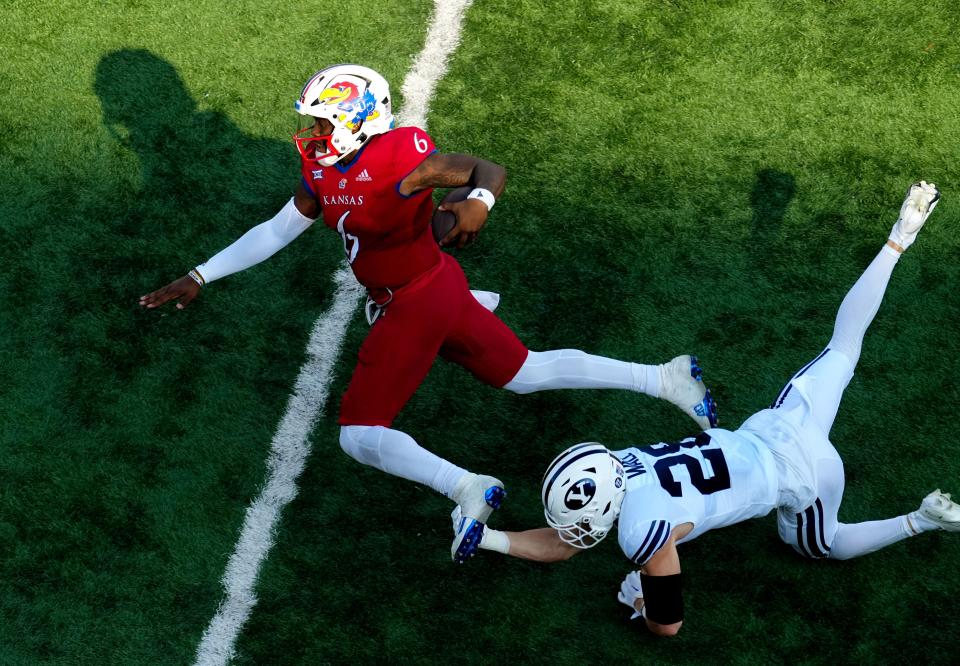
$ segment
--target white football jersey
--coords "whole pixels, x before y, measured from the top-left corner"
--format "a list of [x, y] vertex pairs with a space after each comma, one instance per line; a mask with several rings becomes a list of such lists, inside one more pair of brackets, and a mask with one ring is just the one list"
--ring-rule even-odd
[[778, 488], [777, 474], [774, 459], [768, 448], [752, 434], [741, 431], [733, 432], [720, 429], [711, 429], [678, 443], [664, 443], [612, 452], [622, 461], [627, 477], [626, 491], [619, 518], [618, 541], [625, 554], [638, 565], [642, 565], [665, 544], [673, 528], [685, 522], [695, 526], [680, 542], [688, 541], [707, 531], [765, 515], [776, 507]]

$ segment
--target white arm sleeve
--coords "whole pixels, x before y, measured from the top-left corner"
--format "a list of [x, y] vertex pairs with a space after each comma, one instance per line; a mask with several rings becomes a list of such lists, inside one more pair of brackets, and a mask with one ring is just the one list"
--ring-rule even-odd
[[306, 217], [297, 209], [292, 196], [285, 206], [271, 219], [252, 228], [236, 241], [196, 268], [206, 283], [246, 269], [265, 260], [290, 243], [311, 226], [314, 220]]

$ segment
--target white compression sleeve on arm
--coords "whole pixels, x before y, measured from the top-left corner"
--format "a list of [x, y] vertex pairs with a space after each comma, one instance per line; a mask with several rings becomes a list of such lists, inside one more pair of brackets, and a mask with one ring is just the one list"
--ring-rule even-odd
[[196, 268], [206, 283], [246, 269], [265, 260], [290, 243], [311, 226], [314, 220], [306, 217], [297, 209], [292, 196], [285, 206], [271, 219], [252, 228], [236, 241], [207, 261]]

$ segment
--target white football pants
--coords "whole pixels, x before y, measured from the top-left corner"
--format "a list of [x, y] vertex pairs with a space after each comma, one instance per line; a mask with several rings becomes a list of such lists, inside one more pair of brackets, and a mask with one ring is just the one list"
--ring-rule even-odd
[[[905, 515], [885, 520], [848, 524], [840, 523], [837, 518], [845, 484], [843, 463], [828, 438], [844, 391], [853, 375], [854, 368], [860, 356], [864, 334], [874, 318], [900, 254], [885, 245], [847, 294], [839, 308], [832, 337], [826, 349], [794, 375], [771, 406], [773, 410], [789, 413], [803, 433], [805, 421], [812, 421], [817, 431], [808, 434], [800, 444], [807, 449], [790, 456], [788, 485], [794, 486], [794, 497], [802, 497], [808, 489], [812, 489], [802, 506], [782, 506], [778, 511], [778, 526], [781, 538], [801, 554], [813, 558], [847, 559], [869, 553], [913, 535]], [[914, 525], [921, 531], [937, 527], [911, 513]], [[783, 455], [783, 451], [774, 451], [775, 456]]]

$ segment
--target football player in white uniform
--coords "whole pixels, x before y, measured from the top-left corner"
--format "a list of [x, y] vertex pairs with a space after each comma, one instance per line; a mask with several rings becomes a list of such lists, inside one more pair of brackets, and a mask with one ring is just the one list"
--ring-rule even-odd
[[619, 543], [626, 556], [640, 568], [625, 578], [618, 596], [657, 635], [675, 635], [683, 622], [681, 571], [677, 545], [712, 530], [777, 511], [780, 538], [808, 558], [850, 559], [930, 530], [960, 531], [960, 506], [938, 489], [925, 497], [917, 510], [891, 519], [852, 524], [839, 523], [838, 512], [844, 488], [843, 462], [828, 438], [842, 395], [860, 355], [863, 336], [879, 306], [894, 266], [933, 210], [940, 197], [937, 187], [922, 181], [910, 187], [888, 241], [842, 301], [832, 337], [825, 350], [793, 376], [770, 407], [750, 417], [736, 432], [713, 428], [685, 441], [612, 451], [597, 443], [579, 444], [564, 451], [550, 465], [543, 478], [542, 498], [549, 527], [516, 533], [487, 529], [480, 547], [542, 562], [565, 559], [600, 542], [619, 519]]

